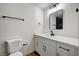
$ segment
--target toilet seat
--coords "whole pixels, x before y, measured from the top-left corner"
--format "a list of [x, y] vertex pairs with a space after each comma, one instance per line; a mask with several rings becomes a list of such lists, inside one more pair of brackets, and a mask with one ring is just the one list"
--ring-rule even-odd
[[19, 51], [14, 53], [13, 53], [8, 56], [23, 56], [23, 54]]

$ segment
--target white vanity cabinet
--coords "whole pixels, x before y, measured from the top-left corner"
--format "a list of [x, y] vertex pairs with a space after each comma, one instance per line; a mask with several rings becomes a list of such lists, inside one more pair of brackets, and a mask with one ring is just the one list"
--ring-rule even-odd
[[66, 43], [54, 40], [54, 38], [51, 39], [49, 38], [44, 37], [36, 35], [34, 36], [35, 42], [35, 51], [36, 51], [42, 56], [79, 56], [79, 48], [75, 46], [68, 44], [66, 44]]
[[40, 55], [45, 56], [56, 56], [57, 55], [56, 50], [56, 42], [54, 42], [51, 40], [49, 40], [45, 38], [37, 36], [35, 36], [35, 49]]

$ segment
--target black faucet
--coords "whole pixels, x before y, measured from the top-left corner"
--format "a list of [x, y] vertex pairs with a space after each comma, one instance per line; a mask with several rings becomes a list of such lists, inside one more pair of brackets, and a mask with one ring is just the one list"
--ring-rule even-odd
[[53, 31], [49, 31], [51, 32], [50, 35], [53, 36], [54, 36], [54, 35]]

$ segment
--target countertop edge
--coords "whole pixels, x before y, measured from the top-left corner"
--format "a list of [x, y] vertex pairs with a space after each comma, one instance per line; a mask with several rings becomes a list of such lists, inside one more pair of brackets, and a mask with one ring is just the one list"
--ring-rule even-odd
[[34, 36], [39, 36], [45, 38], [56, 41], [60, 43], [63, 43], [74, 47], [79, 48], [79, 45], [71, 44], [67, 42], [60, 41], [56, 40], [53, 40], [55, 39], [51, 37], [51, 38], [38, 34], [34, 34]]

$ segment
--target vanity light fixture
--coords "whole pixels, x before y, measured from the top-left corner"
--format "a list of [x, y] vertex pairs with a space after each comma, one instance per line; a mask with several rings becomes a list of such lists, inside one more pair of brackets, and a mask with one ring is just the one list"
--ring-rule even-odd
[[51, 7], [55, 8], [59, 3], [55, 3], [54, 5], [50, 4], [52, 5], [49, 5], [49, 9], [53, 8]]

